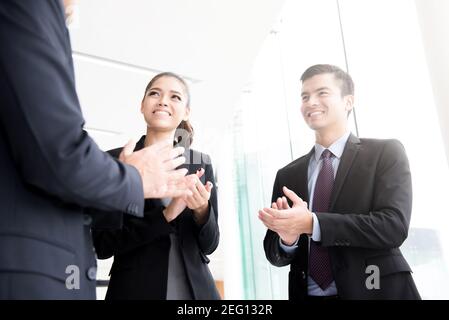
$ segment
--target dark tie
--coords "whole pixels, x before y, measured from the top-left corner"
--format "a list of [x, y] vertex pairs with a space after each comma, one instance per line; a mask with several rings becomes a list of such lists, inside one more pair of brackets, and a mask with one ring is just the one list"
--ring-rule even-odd
[[[321, 155], [322, 162], [322, 166], [317, 179], [314, 191], [313, 204], [313, 212], [329, 212], [330, 201], [334, 182], [334, 171], [332, 165], [333, 154], [326, 148]], [[309, 274], [314, 281], [319, 285], [322, 290], [324, 290], [332, 283], [333, 278], [329, 254], [327, 248], [320, 245], [311, 239], [309, 257]]]

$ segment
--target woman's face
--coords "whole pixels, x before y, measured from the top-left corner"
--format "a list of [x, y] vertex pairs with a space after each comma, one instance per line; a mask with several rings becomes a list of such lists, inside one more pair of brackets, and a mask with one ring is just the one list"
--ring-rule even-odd
[[176, 129], [182, 120], [187, 120], [189, 116], [189, 109], [187, 106], [188, 97], [184, 86], [180, 81], [175, 78], [167, 76], [163, 76], [155, 81], [147, 91], [141, 106], [141, 111], [149, 128], [156, 130], [165, 131], [172, 131]]

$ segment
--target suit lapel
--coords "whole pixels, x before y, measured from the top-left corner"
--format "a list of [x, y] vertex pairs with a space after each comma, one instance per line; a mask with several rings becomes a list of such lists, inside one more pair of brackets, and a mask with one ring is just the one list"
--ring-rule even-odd
[[349, 137], [342, 155], [336, 176], [332, 193], [330, 207], [330, 211], [332, 211], [336, 200], [340, 192], [349, 171], [356, 157], [360, 147], [360, 140], [355, 136], [352, 133]]
[[303, 159], [302, 157], [298, 163], [298, 170], [297, 168], [298, 176], [292, 176], [290, 180], [291, 182], [289, 189], [293, 190], [304, 201], [309, 203], [308, 180], [308, 170], [310, 159], [314, 154], [314, 147]]

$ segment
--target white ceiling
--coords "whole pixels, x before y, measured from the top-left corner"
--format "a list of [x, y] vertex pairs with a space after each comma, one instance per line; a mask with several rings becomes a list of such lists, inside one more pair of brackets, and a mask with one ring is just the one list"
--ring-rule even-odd
[[148, 0], [78, 0], [77, 15], [70, 30], [75, 64], [78, 91], [86, 121], [86, 126], [102, 148], [107, 149], [124, 143], [131, 137], [137, 138], [145, 132], [145, 126], [138, 110], [144, 89], [151, 76], [160, 71], [172, 71], [180, 74], [190, 80], [192, 95], [192, 121], [197, 134], [195, 147], [213, 153], [220, 143], [220, 138], [231, 122], [234, 106], [249, 76], [253, 62], [278, 15], [284, 2], [279, 0], [166, 0], [162, 1]]

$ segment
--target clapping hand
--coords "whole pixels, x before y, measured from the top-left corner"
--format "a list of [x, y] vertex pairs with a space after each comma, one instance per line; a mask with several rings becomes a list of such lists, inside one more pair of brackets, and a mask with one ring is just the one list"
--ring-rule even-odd
[[196, 174], [192, 174], [185, 177], [186, 182], [185, 183], [190, 193], [189, 195], [185, 195], [181, 197], [174, 198], [169, 205], [164, 211], [164, 215], [169, 223], [174, 219], [187, 207], [193, 211], [194, 217], [199, 224], [204, 223], [207, 218], [207, 215], [209, 211], [209, 202], [211, 191], [213, 186], [211, 182], [208, 181], [204, 186], [200, 180], [205, 171], [202, 167]]
[[185, 150], [181, 147], [173, 148], [172, 142], [166, 141], [156, 143], [150, 146], [134, 152], [135, 143], [131, 140], [123, 149], [118, 159], [127, 164], [132, 165], [137, 169], [142, 179], [144, 195], [145, 198], [165, 198], [169, 197], [173, 198], [190, 194], [185, 177], [187, 173], [187, 169], [175, 169], [185, 162], [185, 157], [179, 157]]
[[304, 233], [311, 234], [312, 232], [313, 221], [311, 212], [307, 209], [307, 203], [305, 202], [291, 190], [286, 187], [283, 187], [283, 192], [292, 202], [292, 207], [290, 207], [285, 196], [272, 203], [271, 208], [265, 208], [259, 211], [258, 217], [267, 228], [277, 233], [285, 244], [290, 245], [294, 244], [297, 240], [300, 234]]

